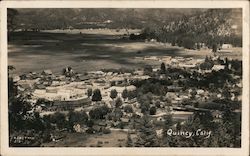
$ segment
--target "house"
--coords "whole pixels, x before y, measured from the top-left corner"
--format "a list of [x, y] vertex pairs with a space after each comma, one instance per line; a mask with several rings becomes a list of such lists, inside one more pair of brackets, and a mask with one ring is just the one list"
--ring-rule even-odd
[[137, 99], [135, 98], [132, 99], [127, 101], [128, 104], [133, 104], [137, 102]]
[[20, 86], [22, 88], [26, 89], [30, 89], [34, 87], [34, 85], [36, 82], [36, 80], [20, 80], [19, 82], [18, 80], [18, 84], [17, 82], [18, 86]]
[[115, 127], [119, 126], [120, 122], [118, 121], [114, 121], [112, 124], [113, 127]]
[[108, 76], [112, 76], [113, 74], [113, 72], [109, 72], [105, 75]]
[[212, 68], [212, 70], [217, 71], [225, 69], [225, 65], [214, 65]]
[[159, 118], [158, 116], [156, 120], [159, 121], [164, 122], [165, 120], [163, 116], [159, 116]]
[[138, 116], [142, 117], [143, 115], [144, 114], [136, 111], [135, 114]]
[[61, 81], [65, 80], [66, 76], [65, 75], [61, 75], [56, 78]]
[[157, 68], [153, 68], [153, 72], [156, 72], [160, 69]]
[[224, 49], [228, 49], [233, 47], [232, 44], [222, 44], [221, 48]]
[[74, 131], [80, 133], [86, 132], [85, 131], [85, 129], [83, 127], [82, 128], [80, 124], [77, 124], [73, 126]]
[[181, 62], [184, 62], [185, 60], [185, 58], [181, 57], [176, 57], [174, 58]]
[[17, 90], [22, 92], [25, 91], [25, 88], [21, 87], [22, 86], [17, 86]]
[[18, 76], [14, 76], [13, 78], [13, 82], [17, 82], [22, 79]]
[[129, 119], [127, 118], [121, 118], [121, 120], [120, 118], [121, 122], [125, 123], [129, 123]]
[[83, 98], [76, 100], [70, 100], [66, 101], [56, 100], [54, 101], [53, 106], [54, 107], [57, 109], [70, 109], [83, 106], [85, 105], [89, 105], [91, 102], [91, 100], [90, 99], [86, 97], [87, 98]]
[[108, 80], [111, 82], [114, 82], [116, 84], [114, 85], [120, 84], [126, 79], [123, 77], [114, 77]]
[[64, 137], [65, 139], [65, 136], [60, 134], [51, 134], [51, 135], [50, 139], [54, 142], [57, 142], [63, 139]]
[[102, 121], [103, 122], [99, 122], [98, 125], [104, 127], [108, 126], [107, 125], [107, 123]]
[[32, 73], [28, 73], [26, 76], [26, 79], [33, 79], [33, 77]]
[[213, 117], [213, 118], [220, 119], [222, 118], [223, 113], [221, 111], [217, 110], [216, 110], [211, 113]]
[[148, 79], [151, 77], [147, 75], [136, 75], [132, 77], [131, 76], [129, 81], [142, 80]]
[[167, 92], [166, 96], [168, 100], [169, 99], [173, 99], [177, 98], [177, 96], [175, 92]]
[[46, 86], [42, 84], [40, 84], [35, 86], [37, 87], [35, 88], [40, 89], [46, 89]]
[[27, 78], [26, 74], [22, 74], [21, 76], [20, 74], [20, 79], [23, 80]]
[[193, 62], [194, 64], [198, 65], [204, 62], [206, 60], [204, 59], [194, 59]]
[[157, 56], [146, 56], [145, 55], [144, 60], [158, 60]]
[[35, 89], [34, 94], [39, 94], [39, 95], [47, 93], [46, 92], [46, 90], [44, 89]]
[[101, 132], [102, 130], [102, 126], [96, 125], [95, 125], [92, 127], [95, 132]]
[[222, 94], [217, 94], [217, 98], [222, 98]]
[[173, 58], [170, 56], [163, 56], [161, 59], [161, 61], [167, 63], [168, 65], [171, 60]]
[[171, 64], [178, 64], [180, 62], [175, 58], [171, 58]]
[[96, 76], [100, 76], [104, 74], [104, 72], [102, 71], [91, 71], [87, 73], [89, 74], [96, 75]]
[[50, 85], [55, 86], [59, 86], [60, 85], [60, 81], [52, 81], [52, 84]]
[[197, 89], [196, 91], [198, 95], [202, 95], [206, 92], [202, 89]]
[[164, 133], [164, 130], [162, 129], [158, 129], [160, 130], [156, 130], [157, 137], [162, 138]]
[[169, 86], [167, 86], [167, 89], [170, 91], [174, 92], [178, 92], [182, 90], [183, 88], [184, 87], [180, 87], [173, 85]]
[[180, 62], [179, 67], [188, 68], [193, 68], [191, 69], [196, 68], [196, 65], [194, 64], [189, 64], [181, 63]]
[[42, 73], [42, 75], [52, 75], [52, 71], [50, 70], [44, 70]]
[[179, 120], [183, 121], [184, 120], [188, 120], [194, 113], [193, 112], [185, 111], [172, 111], [172, 116], [173, 120]]

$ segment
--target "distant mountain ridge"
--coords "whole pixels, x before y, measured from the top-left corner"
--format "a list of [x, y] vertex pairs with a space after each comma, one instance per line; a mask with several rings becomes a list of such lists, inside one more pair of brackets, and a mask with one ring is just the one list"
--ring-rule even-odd
[[154, 22], [159, 23], [171, 21], [173, 19], [178, 19], [183, 15], [187, 15], [192, 14], [196, 12], [201, 12], [205, 10], [200, 9], [196, 10], [190, 9], [103, 9], [101, 8], [95, 9], [51, 9], [16, 9], [19, 13], [17, 18], [19, 25], [24, 25], [28, 27], [39, 27], [43, 29], [48, 28], [63, 27], [74, 26], [80, 23], [89, 22], [103, 22], [108, 20], [112, 20], [114, 24], [114, 27], [123, 27], [123, 25], [127, 25], [130, 27], [142, 27], [146, 23]]
[[74, 28], [78, 29], [85, 28], [113, 28], [117, 29], [122, 28], [131, 28], [148, 29], [153, 32], [155, 36], [165, 38], [163, 34], [170, 36], [177, 36], [181, 34], [183, 36], [193, 36], [199, 40], [203, 40], [208, 36], [214, 38], [215, 36], [224, 37], [236, 36], [241, 37], [242, 35], [242, 10], [237, 8], [233, 9], [168, 9], [149, 9], [136, 9], [131, 8], [127, 9], [121, 8], [101, 8], [95, 9], [91, 8], [83, 9], [70, 9], [66, 8], [60, 9], [53, 9], [48, 8], [44, 9], [15, 9], [19, 12], [15, 19], [16, 29], [36, 29], [40, 30], [45, 29], [65, 29]]

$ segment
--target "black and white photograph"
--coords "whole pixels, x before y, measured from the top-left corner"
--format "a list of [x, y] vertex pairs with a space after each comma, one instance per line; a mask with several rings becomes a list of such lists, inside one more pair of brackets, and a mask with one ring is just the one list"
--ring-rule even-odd
[[241, 149], [243, 145], [243, 112], [249, 114], [248, 106], [243, 106], [244, 97], [243, 92], [244, 87], [249, 88], [243, 80], [243, 76], [245, 71], [243, 67], [248, 51], [244, 51], [243, 16], [245, 10], [241, 7], [211, 8], [203, 7], [185, 8], [173, 7], [169, 8], [159, 7], [85, 7], [79, 4], [79, 7], [52, 8], [6, 7], [6, 57], [7, 84], [6, 103], [0, 103], [7, 108], [6, 117], [8, 135], [7, 140], [9, 148], [26, 148], [35, 147], [41, 149], [45, 148], [71, 147], [100, 149], [109, 147], [118, 148], [179, 148], [219, 148]]

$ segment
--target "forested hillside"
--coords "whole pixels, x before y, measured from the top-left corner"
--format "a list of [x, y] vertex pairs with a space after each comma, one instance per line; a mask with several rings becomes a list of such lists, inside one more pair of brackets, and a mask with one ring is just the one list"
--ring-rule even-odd
[[32, 27], [42, 29], [59, 29], [71, 27], [76, 27], [80, 28], [89, 23], [97, 23], [110, 24], [105, 26], [109, 27], [118, 28], [128, 27], [129, 28], [141, 28], [148, 24], [152, 23], [157, 24], [161, 24], [166, 23], [175, 19], [180, 19], [183, 15], [187, 15], [192, 14], [204, 11], [200, 9], [193, 10], [191, 9], [185, 9], [180, 11], [179, 9], [104, 9], [100, 8], [96, 9], [89, 9], [15, 9], [18, 11], [18, 15], [16, 17], [16, 23], [19, 28], [30, 28]]
[[241, 42], [242, 33], [241, 35], [242, 27], [242, 19], [240, 18], [241, 10], [223, 9], [209, 9], [209, 10], [195, 14], [188, 15], [184, 15], [181, 19], [174, 20], [162, 26], [154, 27], [147, 27], [144, 32], [151, 38], [155, 38], [160, 41], [166, 42], [170, 42], [174, 44], [188, 48], [193, 48], [194, 44], [200, 42], [212, 47], [213, 44], [217, 44], [230, 43], [236, 46], [241, 46]]
[[93, 9], [89, 8], [90, 9], [16, 9], [12, 9], [8, 11], [9, 18], [8, 18], [10, 30], [31, 30], [35, 31], [53, 29], [72, 29], [95, 28], [113, 28], [117, 29], [124, 28], [129, 29], [137, 28], [142, 29], [147, 39], [148, 38], [153, 38], [163, 42], [168, 42], [189, 48], [193, 48], [195, 43], [199, 42], [211, 46], [214, 44], [230, 43], [236, 46], [241, 46], [242, 30], [242, 13], [241, 9], [131, 9], [101, 9], [103, 8]]

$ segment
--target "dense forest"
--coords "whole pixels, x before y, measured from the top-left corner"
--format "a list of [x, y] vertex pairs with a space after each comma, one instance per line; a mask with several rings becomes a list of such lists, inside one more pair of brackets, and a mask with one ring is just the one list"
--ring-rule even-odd
[[[218, 44], [229, 43], [235, 46], [242, 46], [242, 37], [241, 33], [242, 29], [242, 25], [240, 16], [241, 10], [223, 9], [210, 9], [203, 12], [198, 13], [189, 15], [185, 15], [180, 19], [174, 20], [162, 26], [155, 27], [149, 26], [143, 31], [149, 36], [163, 42], [169, 42], [174, 45], [183, 46], [187, 48], [192, 49], [196, 43], [205, 43], [208, 47], [213, 48], [214, 44]], [[199, 46], [197, 49], [201, 48]]]

